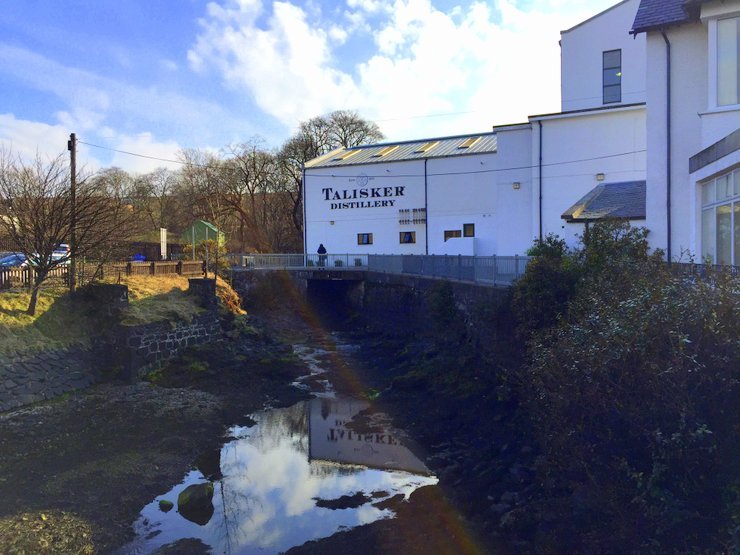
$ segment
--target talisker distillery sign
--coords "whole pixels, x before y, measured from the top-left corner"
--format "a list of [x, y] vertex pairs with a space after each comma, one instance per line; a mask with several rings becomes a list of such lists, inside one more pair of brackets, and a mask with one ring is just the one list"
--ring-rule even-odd
[[350, 182], [354, 181], [357, 187], [345, 189], [337, 189], [329, 187], [321, 189], [324, 200], [330, 202], [330, 210], [344, 209], [393, 207], [398, 197], [404, 196], [405, 186], [389, 186], [373, 187], [368, 185], [369, 178], [363, 174], [355, 178], [351, 178]]

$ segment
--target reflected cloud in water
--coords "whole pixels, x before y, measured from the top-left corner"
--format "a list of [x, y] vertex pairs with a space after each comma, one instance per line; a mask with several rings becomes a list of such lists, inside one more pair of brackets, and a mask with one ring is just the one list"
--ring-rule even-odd
[[[120, 553], [146, 553], [183, 538], [199, 539], [218, 553], [277, 553], [314, 539], [330, 536], [340, 530], [392, 517], [392, 511], [375, 506], [398, 494], [409, 495], [417, 488], [438, 483], [420, 460], [398, 440], [397, 434], [380, 428], [374, 419], [371, 430], [360, 430], [352, 420], [369, 406], [363, 400], [318, 398], [283, 409], [274, 409], [253, 415], [256, 425], [249, 427], [235, 427], [230, 430], [232, 438], [221, 448], [220, 459], [221, 479], [214, 482], [213, 504], [215, 512], [207, 524], [200, 526], [185, 519], [175, 510], [165, 513], [159, 509], [159, 500], [169, 500], [177, 506], [178, 495], [189, 485], [206, 482], [201, 471], [190, 472], [180, 484], [145, 507], [135, 525], [138, 539]], [[358, 494], [360, 502], [342, 506], [342, 498]]]

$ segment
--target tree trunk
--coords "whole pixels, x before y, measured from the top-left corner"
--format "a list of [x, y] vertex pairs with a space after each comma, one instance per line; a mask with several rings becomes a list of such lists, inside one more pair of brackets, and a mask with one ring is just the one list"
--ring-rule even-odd
[[47, 275], [38, 273], [35, 278], [33, 286], [31, 290], [31, 295], [28, 308], [27, 309], [27, 314], [34, 317], [36, 308], [40, 287]]

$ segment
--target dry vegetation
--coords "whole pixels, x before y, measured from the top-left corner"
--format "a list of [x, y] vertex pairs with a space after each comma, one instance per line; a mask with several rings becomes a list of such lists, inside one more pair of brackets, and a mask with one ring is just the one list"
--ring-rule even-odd
[[[60, 348], [75, 343], [85, 343], [96, 330], [97, 307], [80, 302], [72, 302], [65, 289], [49, 289], [42, 290], [39, 297], [36, 313], [33, 317], [26, 313], [30, 293], [23, 291], [0, 292], [0, 354], [11, 354], [15, 352], [30, 352], [53, 348]], [[129, 289], [129, 306], [124, 313], [122, 322], [130, 326], [165, 320], [178, 321], [189, 321], [203, 310], [194, 299], [187, 294], [188, 282], [186, 277], [174, 275], [169, 277], [131, 276], [121, 280]], [[235, 314], [242, 314], [239, 297], [228, 284], [219, 278], [217, 282], [217, 293], [224, 307]]]

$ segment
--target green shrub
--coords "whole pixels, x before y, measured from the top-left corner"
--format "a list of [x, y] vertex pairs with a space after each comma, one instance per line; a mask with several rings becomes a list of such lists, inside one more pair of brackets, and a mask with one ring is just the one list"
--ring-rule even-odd
[[[670, 275], [660, 253], [648, 255], [646, 231], [613, 225], [591, 227], [582, 249], [571, 255], [581, 277], [558, 323], [531, 336], [530, 361], [523, 381], [526, 407], [543, 454], [539, 470], [543, 496], [557, 524], [541, 534], [542, 545], [567, 545], [569, 550], [596, 552], [686, 552], [711, 547], [718, 551], [727, 548], [738, 505], [738, 378], [738, 277], [716, 274], [702, 281], [689, 281]], [[553, 283], [553, 298], [560, 294], [561, 286]]]

